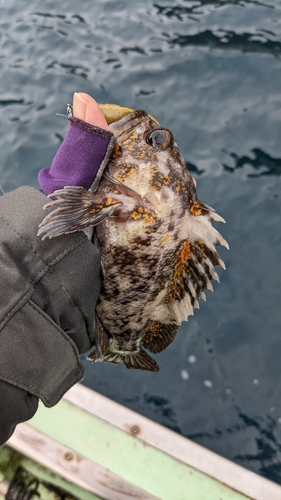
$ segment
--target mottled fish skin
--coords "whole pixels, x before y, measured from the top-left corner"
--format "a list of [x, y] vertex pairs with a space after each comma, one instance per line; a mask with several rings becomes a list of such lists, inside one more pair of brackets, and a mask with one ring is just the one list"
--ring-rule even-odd
[[[59, 199], [48, 204], [56, 209], [42, 222], [39, 234], [51, 237], [67, 232], [85, 229], [88, 225], [96, 225], [96, 234], [102, 256], [104, 275], [96, 312], [100, 325], [96, 340], [96, 347], [89, 357], [94, 361], [124, 362], [127, 367], [158, 371], [158, 365], [143, 349], [156, 353], [166, 348], [175, 337], [180, 324], [193, 314], [193, 309], [198, 307], [198, 299], [205, 299], [204, 289], [212, 290], [211, 279], [219, 280], [213, 266], [218, 265], [225, 267], [216, 250], [217, 245], [229, 246], [211, 224], [215, 221], [224, 221], [212, 208], [198, 201], [194, 183], [170, 131], [162, 127], [143, 111], [135, 111], [109, 126], [116, 139], [113, 156], [102, 179], [97, 193], [93, 194], [80, 188], [67, 188], [53, 194]], [[79, 216], [72, 218], [75, 206]]]

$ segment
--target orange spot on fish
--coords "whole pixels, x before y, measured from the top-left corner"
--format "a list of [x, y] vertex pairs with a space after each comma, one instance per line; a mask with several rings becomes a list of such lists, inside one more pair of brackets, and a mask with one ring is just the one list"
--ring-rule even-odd
[[106, 201], [105, 205], [108, 206], [109, 206], [116, 203], [112, 198], [108, 198]]
[[191, 257], [191, 253], [190, 242], [185, 241], [181, 250], [180, 255], [180, 259], [182, 263], [184, 263], [186, 259], [190, 259]]
[[192, 215], [196, 216], [200, 216], [202, 214], [202, 210], [199, 202], [197, 201], [190, 200], [190, 207], [189, 209]]

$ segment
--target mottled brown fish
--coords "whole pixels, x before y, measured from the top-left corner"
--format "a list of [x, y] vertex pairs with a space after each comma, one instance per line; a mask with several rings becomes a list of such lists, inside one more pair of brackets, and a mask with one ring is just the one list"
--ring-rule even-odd
[[103, 264], [104, 276], [96, 311], [98, 322], [96, 345], [89, 358], [95, 361], [123, 362], [127, 367], [153, 371], [159, 370], [158, 365], [144, 349], [156, 354], [167, 347], [175, 337], [180, 324], [193, 314], [193, 309], [198, 307], [198, 299], [205, 299], [204, 289], [212, 290], [211, 279], [219, 280], [213, 266], [219, 265], [225, 267], [215, 248], [218, 244], [228, 247], [227, 243], [212, 225], [213, 221], [224, 221], [212, 208], [197, 200], [195, 185], [170, 131], [162, 127], [144, 111], [134, 111], [109, 126], [116, 139], [114, 152], [96, 192], [90, 192], [81, 187], [66, 187], [49, 196], [57, 198], [46, 206], [55, 208], [41, 223], [39, 233], [45, 238], [86, 229], [90, 226], [95, 226]]

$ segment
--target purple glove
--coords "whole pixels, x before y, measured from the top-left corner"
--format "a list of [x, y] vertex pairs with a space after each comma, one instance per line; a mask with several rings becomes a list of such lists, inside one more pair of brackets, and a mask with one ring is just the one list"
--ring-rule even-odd
[[41, 170], [38, 175], [38, 180], [44, 194], [48, 195], [56, 190], [68, 185], [79, 186], [89, 189], [95, 180], [96, 187], [110, 158], [114, 143], [114, 138], [112, 133], [74, 117], [69, 117], [70, 128], [63, 142], [55, 156], [51, 166]]

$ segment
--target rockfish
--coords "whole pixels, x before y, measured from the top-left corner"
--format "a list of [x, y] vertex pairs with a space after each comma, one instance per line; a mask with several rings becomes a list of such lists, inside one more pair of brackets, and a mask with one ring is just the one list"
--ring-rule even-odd
[[41, 223], [39, 233], [44, 238], [82, 230], [94, 225], [102, 260], [103, 276], [99, 299], [96, 308], [97, 325], [96, 344], [88, 359], [95, 361], [122, 362], [129, 368], [157, 371], [159, 366], [146, 351], [157, 353], [166, 348], [175, 337], [180, 325], [198, 306], [198, 299], [205, 299], [205, 289], [212, 290], [211, 279], [219, 280], [214, 266], [219, 265], [224, 268], [224, 264], [216, 250], [218, 244], [228, 247], [227, 243], [212, 225], [214, 221], [225, 221], [212, 208], [197, 199], [195, 184], [186, 166], [171, 132], [162, 126], [144, 111], [134, 111], [117, 121], [110, 124], [115, 140], [113, 155], [106, 168], [96, 192], [88, 191], [81, 187], [68, 186], [48, 196], [57, 198], [45, 206], [55, 208]]

